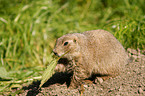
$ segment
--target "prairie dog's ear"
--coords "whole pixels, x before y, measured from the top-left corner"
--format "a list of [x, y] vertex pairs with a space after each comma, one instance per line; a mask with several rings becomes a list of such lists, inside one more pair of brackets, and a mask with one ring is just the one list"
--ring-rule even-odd
[[75, 38], [74, 40], [72, 41], [76, 43], [77, 42]]
[[77, 43], [78, 41], [78, 37], [75, 37], [73, 40], [73, 42]]

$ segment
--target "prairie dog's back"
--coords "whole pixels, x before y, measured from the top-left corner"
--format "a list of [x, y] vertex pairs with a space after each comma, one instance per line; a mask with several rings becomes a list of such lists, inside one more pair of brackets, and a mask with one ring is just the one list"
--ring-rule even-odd
[[[127, 62], [128, 57], [125, 51], [125, 50], [118, 40], [110, 33], [104, 30], [94, 30], [90, 31], [87, 31], [83, 33], [88, 39], [88, 48], [90, 52], [90, 54], [93, 54], [92, 59], [93, 57], [93, 60], [89, 62], [91, 63], [95, 66], [93, 66], [95, 73], [106, 74], [110, 74], [117, 75]], [[85, 59], [85, 56], [84, 57]]]

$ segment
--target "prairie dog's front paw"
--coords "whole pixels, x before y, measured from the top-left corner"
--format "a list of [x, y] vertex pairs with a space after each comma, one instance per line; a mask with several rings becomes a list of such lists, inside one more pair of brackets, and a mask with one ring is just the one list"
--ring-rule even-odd
[[65, 66], [62, 64], [57, 64], [56, 68], [55, 66], [55, 71], [58, 72], [65, 72]]

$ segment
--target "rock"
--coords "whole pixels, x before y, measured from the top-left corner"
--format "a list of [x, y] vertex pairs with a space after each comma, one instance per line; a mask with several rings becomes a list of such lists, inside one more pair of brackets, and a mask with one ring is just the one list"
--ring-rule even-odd
[[101, 84], [103, 81], [104, 80], [100, 77], [97, 77], [97, 81]]
[[122, 91], [123, 90], [122, 86], [120, 86], [118, 91]]
[[139, 94], [142, 94], [143, 92], [142, 88], [139, 88], [138, 91]]

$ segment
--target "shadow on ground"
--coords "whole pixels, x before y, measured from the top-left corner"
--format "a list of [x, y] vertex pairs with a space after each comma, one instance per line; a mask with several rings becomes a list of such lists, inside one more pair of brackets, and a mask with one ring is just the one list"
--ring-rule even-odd
[[[43, 88], [51, 86], [49, 85], [57, 84], [61, 85], [65, 83], [67, 86], [68, 87], [69, 87], [72, 74], [69, 74], [61, 72], [58, 72], [56, 73], [45, 83], [44, 84], [42, 87]], [[26, 96], [35, 96], [39, 93], [42, 93], [40, 92], [41, 90], [40, 88], [39, 90], [40, 81], [34, 81], [31, 85], [23, 87], [24, 90], [28, 90], [28, 91]], [[108, 75], [104, 75], [96, 74], [98, 75], [93, 75], [89, 78], [85, 80], [89, 80], [93, 82], [94, 84], [95, 82], [94, 83], [96, 76], [98, 77], [106, 76]]]
[[[59, 72], [60, 73], [56, 73], [45, 83], [44, 84], [42, 87], [44, 88], [45, 87], [49, 87], [50, 85], [57, 84], [62, 84], [66, 83], [67, 87], [69, 86], [70, 82], [70, 80], [71, 74], [70, 74]], [[40, 88], [39, 90], [40, 81], [34, 81], [31, 85], [23, 87], [24, 90], [30, 90], [28, 91], [26, 96], [36, 96], [41, 90]]]

